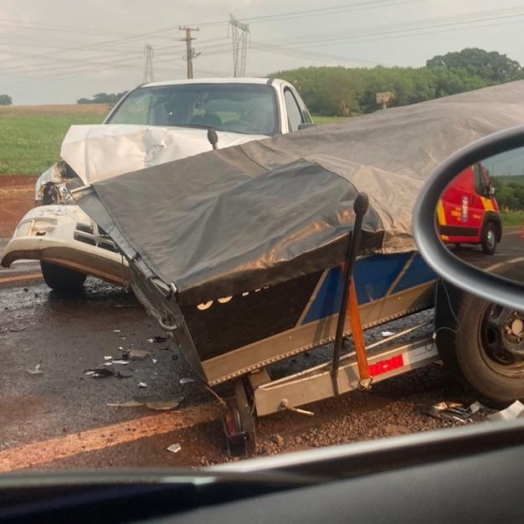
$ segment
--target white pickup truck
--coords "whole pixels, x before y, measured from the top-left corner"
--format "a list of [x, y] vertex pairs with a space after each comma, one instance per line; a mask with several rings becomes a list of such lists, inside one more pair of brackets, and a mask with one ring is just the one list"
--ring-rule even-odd
[[[298, 130], [313, 125], [310, 114], [296, 89], [284, 80], [255, 78], [222, 78], [218, 79], [188, 80], [152, 83], [140, 86], [126, 94], [113, 109], [101, 125], [72, 126], [64, 139], [61, 150], [62, 160], [43, 173], [37, 181], [35, 199], [39, 205], [28, 212], [21, 221], [4, 252], [0, 264], [6, 268], [19, 259], [40, 259], [43, 276], [49, 287], [59, 292], [70, 292], [82, 286], [88, 274], [118, 285], [128, 286], [129, 280], [128, 264], [115, 247], [109, 235], [90, 219], [74, 202], [71, 191], [96, 181], [208, 151], [213, 147], [223, 148]], [[209, 136], [209, 129], [216, 131]]]

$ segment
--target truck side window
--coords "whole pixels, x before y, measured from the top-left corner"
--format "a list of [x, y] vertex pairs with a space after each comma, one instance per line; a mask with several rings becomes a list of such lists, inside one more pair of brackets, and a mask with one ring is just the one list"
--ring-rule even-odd
[[304, 122], [302, 113], [292, 92], [287, 88], [284, 93], [285, 104], [288, 117], [289, 131], [297, 131], [300, 124]]
[[489, 194], [490, 182], [488, 175], [485, 168], [480, 163], [473, 166], [474, 180], [474, 184], [475, 190], [478, 194], [482, 196], [486, 196]]
[[476, 193], [482, 196], [484, 196], [486, 190], [485, 188], [485, 184], [479, 164], [475, 164], [471, 167], [473, 168], [474, 186]]

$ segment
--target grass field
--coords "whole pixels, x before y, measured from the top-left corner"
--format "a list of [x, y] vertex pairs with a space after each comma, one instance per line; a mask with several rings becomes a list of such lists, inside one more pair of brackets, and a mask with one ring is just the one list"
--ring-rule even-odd
[[500, 214], [503, 226], [522, 226], [524, 223], [524, 212], [519, 210], [501, 210]]
[[102, 122], [109, 110], [109, 106], [105, 104], [91, 104], [77, 105], [23, 106], [0, 106], [0, 175], [38, 175], [60, 159], [60, 149], [62, 141], [69, 127], [78, 124], [97, 124]]
[[[77, 104], [73, 105], [23, 106], [0, 106], [0, 175], [39, 175], [60, 159], [60, 150], [63, 139], [68, 129], [72, 125], [101, 123], [109, 111], [109, 106], [105, 104]], [[322, 124], [340, 122], [347, 119], [339, 117], [314, 117], [315, 123]]]

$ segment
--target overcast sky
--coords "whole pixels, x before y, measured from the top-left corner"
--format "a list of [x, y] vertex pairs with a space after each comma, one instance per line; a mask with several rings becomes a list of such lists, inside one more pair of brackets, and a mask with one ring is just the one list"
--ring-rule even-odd
[[180, 79], [186, 77], [185, 44], [180, 26], [200, 28], [193, 33], [195, 51], [201, 53], [194, 61], [194, 77], [233, 76], [232, 30], [229, 24], [230, 14], [249, 26], [246, 68], [247, 76], [260, 76], [281, 70], [308, 66], [335, 65], [368, 67], [380, 64], [419, 67], [435, 55], [471, 47], [500, 52], [524, 65], [524, 47], [521, 36], [524, 28], [524, 3], [520, 0], [351, 0], [325, 0], [318, 2], [289, 0], [0, 0], [0, 94], [10, 94], [15, 104], [75, 103], [79, 97], [90, 98], [98, 92], [122, 92], [143, 82], [145, 66], [144, 45], [149, 44], [153, 49], [154, 80]]

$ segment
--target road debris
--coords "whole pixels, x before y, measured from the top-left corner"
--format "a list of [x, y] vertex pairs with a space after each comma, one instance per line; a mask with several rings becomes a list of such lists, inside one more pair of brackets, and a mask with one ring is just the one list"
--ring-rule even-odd
[[181, 449], [181, 445], [178, 443], [176, 443], [171, 445], [166, 449], [169, 451], [175, 453], [179, 452]]
[[138, 385], [138, 387], [143, 388], [147, 388], [148, 386], [148, 384], [144, 382], [139, 382]]
[[40, 364], [37, 364], [34, 369], [30, 369], [26, 370], [27, 373], [31, 375], [39, 375], [43, 374], [43, 371]]
[[149, 409], [157, 411], [166, 411], [174, 409], [178, 407], [183, 398], [176, 398], [169, 400], [163, 400], [147, 402], [146, 401], [145, 406]]
[[431, 406], [423, 411], [428, 415], [437, 418], [455, 421], [465, 424], [473, 421], [471, 416], [485, 409], [478, 401], [465, 408], [462, 404], [453, 402], [441, 402]]
[[158, 411], [165, 411], [172, 410], [178, 407], [183, 399], [183, 397], [178, 397], [178, 398], [163, 400], [158, 400], [136, 399], [129, 401], [121, 402], [107, 403], [107, 406], [112, 407], [132, 408], [136, 407], [140, 407], [144, 406], [151, 410]]
[[158, 343], [165, 342], [169, 339], [167, 337], [161, 336], [156, 336], [147, 340], [150, 343]]
[[395, 332], [389, 331], [385, 331], [381, 332], [382, 337], [386, 338], [391, 336], [395, 335]]
[[113, 357], [111, 356], [104, 356], [104, 360], [108, 361], [113, 359]]
[[194, 379], [190, 378], [181, 378], [179, 382], [179, 383], [183, 385], [184, 384], [193, 383], [194, 381]]
[[96, 368], [94, 369], [86, 370], [84, 374], [90, 376], [93, 378], [104, 378], [113, 377], [115, 376], [115, 372], [107, 368]]
[[524, 404], [517, 400], [507, 408], [487, 416], [487, 419], [491, 422], [506, 420], [513, 420], [519, 418], [524, 418]]
[[151, 353], [150, 351], [133, 349], [131, 350], [125, 351], [122, 356], [124, 360], [143, 360], [152, 354]]
[[119, 329], [114, 329], [113, 332], [116, 333], [121, 333], [121, 330]]
[[117, 359], [118, 360], [113, 360], [112, 363], [118, 365], [127, 365], [129, 364], [129, 360]]

